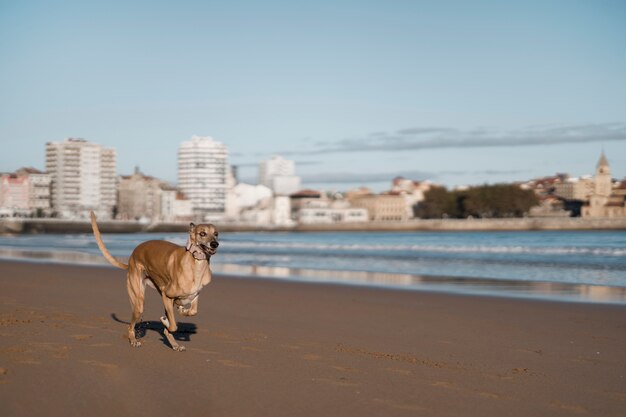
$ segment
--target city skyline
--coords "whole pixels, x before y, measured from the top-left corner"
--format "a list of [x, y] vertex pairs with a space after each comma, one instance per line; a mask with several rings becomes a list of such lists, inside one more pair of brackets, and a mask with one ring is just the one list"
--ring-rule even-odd
[[[326, 185], [321, 187], [312, 187], [316, 182], [308, 180], [306, 175], [302, 177], [303, 181], [299, 189], [317, 188], [323, 191], [333, 191], [344, 192], [363, 187], [371, 188], [375, 192], [387, 191], [394, 178], [400, 177], [417, 181], [429, 181], [435, 184], [444, 186], [448, 188], [480, 186], [487, 183], [476, 183], [448, 184], [436, 181], [437, 176], [419, 178], [424, 172], [399, 170], [395, 172], [391, 171], [383, 174], [365, 172], [334, 180], [331, 174], [320, 174], [319, 177], [327, 177], [320, 184]], [[599, 156], [605, 155], [613, 167], [615, 158], [602, 147], [598, 155], [589, 157], [590, 162], [583, 173], [574, 173], [563, 170], [558, 170], [531, 177], [521, 177], [517, 180], [496, 182], [492, 184], [518, 183], [564, 174], [572, 178], [593, 177], [596, 162]], [[122, 172], [118, 166], [116, 174], [119, 178], [131, 174], [139, 169], [145, 173], [167, 183], [180, 187], [180, 182], [176, 176], [172, 179], [163, 176], [146, 170], [140, 163], [133, 166], [129, 172]], [[275, 153], [266, 159], [253, 163], [241, 165], [228, 164], [239, 171], [243, 168], [253, 168], [258, 173], [260, 167], [272, 159], [277, 157], [282, 159], [282, 155]], [[43, 166], [32, 164], [22, 164], [10, 170], [0, 169], [0, 173], [9, 173], [22, 169], [33, 168], [47, 173], [44, 154], [44, 162]], [[237, 179], [238, 183], [256, 184], [263, 184], [259, 175], [241, 178], [239, 174]], [[62, 140], [47, 142], [44, 146], [44, 153], [47, 147], [51, 143], [63, 142], [69, 140], [86, 141], [98, 146], [105, 146], [100, 143], [84, 138], [75, 138], [69, 137]], [[199, 139], [205, 139], [211, 141], [215, 141], [221, 145], [223, 143], [210, 136], [193, 135], [192, 137], [181, 141], [179, 145]], [[615, 174], [623, 170], [612, 168], [612, 177], [617, 180], [626, 179], [626, 175]], [[177, 154], [173, 156], [174, 161], [180, 162], [180, 149], [178, 149]], [[121, 155], [116, 148], [108, 147], [116, 153], [116, 159]], [[299, 165], [297, 161], [289, 160], [295, 162], [294, 168], [297, 174]], [[347, 184], [347, 188], [337, 188], [337, 185]], [[369, 183], [380, 184], [379, 187], [367, 185]], [[228, 146], [224, 144], [226, 152], [230, 154]], [[451, 172], [451, 174], [456, 175], [462, 172]], [[285, 155], [292, 155], [288, 151]], [[177, 164], [177, 171], [181, 170]]]
[[626, 217], [626, 179], [613, 181], [612, 170], [604, 152], [599, 156], [594, 177], [573, 178], [566, 174], [537, 178], [514, 184], [485, 185], [459, 188], [449, 191], [431, 182], [395, 177], [386, 192], [378, 193], [364, 186], [341, 193], [309, 190], [300, 188], [300, 177], [295, 175], [295, 161], [276, 156], [259, 164], [259, 185], [236, 182], [235, 171], [228, 162], [229, 151], [226, 146], [210, 137], [193, 136], [190, 140], [181, 142], [178, 154], [178, 187], [173, 187], [158, 177], [143, 174], [138, 166], [132, 175], [121, 176], [116, 173], [116, 149], [104, 147], [81, 138], [69, 138], [62, 142], [49, 142], [46, 146], [46, 173], [30, 167], [10, 173], [0, 173], [0, 217], [58, 217], [64, 219], [84, 219], [89, 210], [96, 211], [101, 218], [147, 222], [206, 220], [293, 227], [297, 224], [316, 224], [378, 222], [404, 222], [414, 218], [535, 217], [559, 218], [566, 217], [617, 218]]
[[340, 2], [300, 5], [277, 2], [230, 4], [192, 2], [181, 5], [143, 2], [101, 5], [65, 2], [54, 5], [38, 2], [0, 4], [0, 90], [0, 140], [12, 148], [0, 154], [0, 171], [13, 171], [22, 166], [44, 167], [44, 143], [79, 136], [119, 151], [118, 174], [129, 173], [139, 164], [143, 171], [175, 183], [177, 145], [193, 135], [210, 136], [226, 145], [243, 181], [255, 182], [259, 162], [277, 154], [294, 160], [304, 185], [320, 189], [347, 189], [364, 185], [380, 192], [395, 175], [453, 185], [511, 182], [564, 172], [577, 176], [593, 173], [593, 164], [604, 149], [617, 179], [626, 176], [626, 87], [626, 6], [619, 2], [572, 3], [568, 1], [511, 3], [467, 2], [425, 3]]

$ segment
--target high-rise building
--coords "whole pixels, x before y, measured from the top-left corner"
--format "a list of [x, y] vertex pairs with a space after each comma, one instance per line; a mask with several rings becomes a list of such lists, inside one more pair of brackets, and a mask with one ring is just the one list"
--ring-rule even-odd
[[271, 159], [261, 162], [259, 166], [259, 183], [268, 187], [277, 195], [289, 195], [298, 192], [301, 186], [301, 178], [295, 175], [295, 162], [291, 160], [287, 160], [279, 156], [273, 156]]
[[228, 163], [228, 151], [225, 145], [209, 137], [193, 136], [191, 140], [182, 142], [178, 152], [178, 187], [192, 203], [195, 216], [200, 219], [220, 218], [225, 214], [226, 196], [230, 171]]
[[104, 147], [98, 144], [89, 142], [84, 139], [69, 138], [61, 142], [47, 142], [46, 147], [46, 170], [52, 176], [51, 191], [52, 208], [61, 218], [87, 218], [89, 210], [94, 210], [99, 217], [107, 219], [112, 217], [113, 209], [116, 204], [116, 153], [114, 149]]

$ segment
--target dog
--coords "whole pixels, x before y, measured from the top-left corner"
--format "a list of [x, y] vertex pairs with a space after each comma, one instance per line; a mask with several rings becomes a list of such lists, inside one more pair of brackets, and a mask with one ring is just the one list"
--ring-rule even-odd
[[141, 243], [133, 251], [126, 264], [119, 261], [110, 254], [102, 240], [94, 212], [91, 210], [91, 225], [97, 244], [103, 255], [113, 266], [127, 270], [127, 288], [132, 310], [132, 316], [128, 329], [128, 338], [132, 347], [139, 347], [143, 344], [136, 338], [135, 326], [142, 318], [146, 285], [153, 287], [160, 293], [165, 310], [165, 316], [160, 319], [165, 328], [164, 333], [173, 350], [182, 352], [186, 348], [176, 342], [172, 334], [178, 330], [174, 314], [174, 306], [182, 316], [195, 316], [198, 310], [198, 297], [202, 288], [211, 282], [212, 275], [210, 267], [210, 258], [216, 253], [218, 246], [218, 231], [213, 224], [198, 224], [190, 223], [189, 236], [186, 248], [170, 242], [158, 240], [152, 240]]

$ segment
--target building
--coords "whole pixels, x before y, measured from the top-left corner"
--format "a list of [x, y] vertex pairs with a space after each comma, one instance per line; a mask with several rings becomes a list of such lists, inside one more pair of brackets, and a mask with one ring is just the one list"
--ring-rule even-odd
[[2, 212], [2, 217], [42, 217], [50, 215], [50, 185], [51, 179], [49, 174], [40, 171], [33, 168], [21, 168], [15, 172], [0, 174], [0, 208]]
[[533, 190], [536, 196], [540, 198], [554, 195], [556, 188], [559, 184], [562, 184], [568, 180], [569, 176], [568, 174], [560, 173], [555, 174], [557, 175], [547, 177], [537, 178], [524, 183], [520, 184], [520, 188], [524, 190]]
[[228, 195], [227, 214], [226, 218], [231, 221], [242, 221], [242, 214], [246, 211], [246, 217], [251, 218], [250, 211], [257, 207], [264, 206], [269, 206], [269, 204], [259, 204], [266, 200], [268, 201], [272, 199], [273, 193], [268, 187], [259, 184], [255, 185], [244, 183], [239, 183], [229, 190]]
[[366, 209], [370, 221], [405, 221], [414, 217], [414, 206], [424, 200], [425, 192], [429, 190], [433, 185], [428, 181], [420, 182], [406, 179], [402, 177], [397, 177], [392, 180], [391, 190], [381, 194], [375, 194], [367, 188], [363, 187], [347, 192], [347, 198], [353, 207], [358, 207]]
[[132, 175], [120, 177], [118, 188], [118, 207], [117, 218], [123, 220], [142, 220], [170, 222], [193, 220], [193, 214], [191, 201], [186, 199], [180, 191], [166, 182], [157, 178], [143, 174], [137, 167]]
[[626, 192], [622, 192], [621, 187], [623, 183], [620, 183], [614, 190], [609, 163], [604, 153], [602, 153], [596, 167], [596, 172], [594, 178], [594, 190], [592, 195], [590, 196], [588, 204], [583, 205], [582, 210], [582, 217], [605, 217], [609, 218], [616, 217], [626, 217]]
[[170, 222], [193, 221], [193, 208], [191, 200], [187, 199], [182, 192], [168, 184], [163, 184], [160, 188], [160, 212], [157, 219], [163, 222]]
[[419, 181], [407, 179], [400, 176], [393, 179], [391, 189], [392, 192], [400, 193], [415, 194], [415, 198], [418, 202], [423, 201], [425, 193], [431, 189], [432, 182], [428, 180], [424, 181]]
[[0, 207], [7, 209], [16, 215], [25, 215], [29, 209], [28, 199], [29, 201], [29, 183], [27, 177], [19, 176], [13, 172], [8, 174], [2, 174], [0, 177]]
[[349, 202], [342, 200], [330, 202], [326, 205], [322, 205], [318, 204], [314, 207], [309, 207], [301, 208], [298, 212], [298, 219], [301, 224], [321, 224], [344, 223], [366, 222], [369, 220], [367, 208], [352, 207]]
[[272, 200], [272, 219], [271, 217], [272, 224], [282, 226], [291, 226], [295, 224], [291, 216], [291, 200], [289, 196], [281, 195], [275, 195]]
[[556, 196], [566, 200], [573, 200], [588, 201], [593, 192], [595, 187], [593, 178], [589, 176], [578, 178], [568, 178], [562, 182], [554, 183], [554, 189], [553, 194]]
[[267, 187], [259, 184], [255, 185], [244, 183], [237, 183], [228, 193], [227, 220], [234, 221], [240, 221], [252, 223], [270, 222], [269, 214], [265, 214], [259, 215], [258, 210], [269, 213], [273, 192]]
[[368, 214], [367, 209], [358, 207], [353, 207], [347, 199], [340, 193], [330, 194], [325, 194], [314, 190], [306, 189], [290, 195], [292, 214], [292, 219], [296, 219], [300, 224], [324, 224], [339, 223], [364, 222], [368, 221]]
[[299, 219], [299, 214], [298, 214], [301, 209], [313, 207], [327, 207], [326, 196], [323, 196], [321, 192], [315, 190], [309, 189], [304, 189], [290, 195], [291, 209], [292, 215], [292, 219]]
[[432, 183], [429, 181], [416, 181], [400, 177], [393, 178], [391, 190], [388, 194], [402, 195], [404, 197], [406, 214], [407, 218], [414, 218], [415, 206], [425, 200], [425, 194], [432, 187]]
[[114, 149], [104, 147], [98, 144], [89, 142], [84, 139], [69, 138], [61, 142], [47, 142], [46, 147], [46, 171], [51, 175], [51, 198], [52, 208], [61, 218], [86, 218], [90, 210], [94, 210], [99, 217], [105, 219], [111, 218], [116, 204], [116, 153]]
[[279, 195], [275, 196], [270, 188], [260, 184], [254, 185], [243, 183], [239, 183], [230, 190], [229, 195], [229, 201], [226, 220], [262, 226], [272, 225], [285, 226], [292, 226], [294, 222], [291, 217], [291, 202], [289, 196]]
[[244, 207], [240, 210], [239, 215], [237, 220], [242, 223], [260, 226], [266, 226], [272, 224], [273, 198], [269, 197], [260, 200], [253, 206]]
[[367, 209], [370, 221], [405, 221], [410, 218], [407, 208], [407, 203], [404, 195], [394, 193], [392, 194], [383, 194], [357, 195], [350, 199], [351, 206]]
[[135, 171], [132, 175], [124, 176], [120, 176], [118, 186], [118, 203], [117, 218], [124, 220], [155, 219], [159, 216], [161, 203], [161, 197], [160, 193], [163, 182], [151, 176], [144, 175], [136, 166]]
[[547, 196], [539, 197], [538, 196], [539, 204], [530, 208], [528, 214], [529, 217], [570, 217], [572, 213], [565, 209], [564, 199], [560, 198], [550, 195]]
[[373, 195], [374, 193], [371, 189], [367, 187], [362, 186], [360, 187], [350, 190], [345, 193], [345, 198], [349, 201], [351, 201], [359, 197]]
[[228, 151], [225, 145], [209, 137], [193, 136], [191, 140], [182, 142], [178, 152], [178, 187], [192, 203], [195, 217], [200, 220], [217, 220], [224, 217], [226, 209], [226, 202], [229, 179], [231, 172], [228, 162]]
[[330, 194], [308, 189], [304, 189], [290, 196], [292, 218], [302, 224], [324, 224], [337, 223], [364, 222], [368, 221], [368, 213], [366, 209], [352, 206], [349, 199], [340, 193]]
[[224, 217], [221, 221], [232, 221], [237, 219], [239, 214], [238, 197], [235, 191], [235, 188], [238, 184], [237, 175], [237, 171], [238, 171], [236, 166], [230, 166], [228, 172], [226, 183], [226, 195], [225, 202]]
[[275, 195], [290, 195], [300, 190], [301, 182], [301, 178], [295, 175], [295, 162], [291, 160], [287, 160], [279, 156], [273, 156], [271, 159], [261, 162], [259, 166], [259, 183], [266, 186], [272, 190]]
[[28, 178], [29, 187], [28, 196], [28, 208], [36, 214], [46, 215], [50, 214], [51, 204], [50, 195], [51, 189], [51, 175], [31, 167], [25, 167], [16, 171], [17, 176], [24, 176]]
[[611, 194], [618, 196], [622, 196], [626, 199], [626, 179], [620, 181], [617, 185], [613, 187], [613, 193]]

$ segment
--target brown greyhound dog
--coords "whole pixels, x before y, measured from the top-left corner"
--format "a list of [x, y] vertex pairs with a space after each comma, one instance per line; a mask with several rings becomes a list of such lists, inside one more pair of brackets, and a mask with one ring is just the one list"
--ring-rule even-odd
[[218, 245], [218, 233], [214, 225], [190, 223], [189, 238], [185, 248], [170, 242], [158, 240], [152, 240], [141, 243], [133, 251], [126, 265], [111, 255], [103, 243], [96, 221], [96, 217], [92, 210], [91, 215], [92, 229], [99, 248], [106, 259], [114, 266], [127, 270], [127, 287], [132, 309], [132, 316], [128, 331], [128, 336], [131, 346], [140, 348], [141, 342], [136, 338], [135, 326], [142, 318], [146, 284], [156, 289], [161, 295], [165, 310], [166, 317], [161, 317], [161, 321], [165, 327], [164, 334], [174, 351], [184, 351], [185, 347], [177, 343], [172, 335], [177, 329], [174, 313], [174, 305], [182, 316], [192, 316], [197, 314], [199, 291], [211, 281], [210, 257], [216, 253]]

